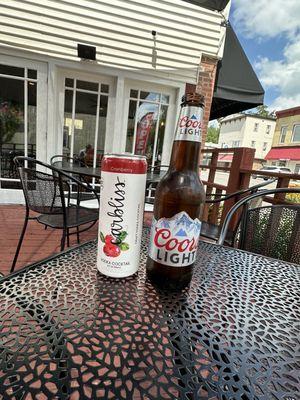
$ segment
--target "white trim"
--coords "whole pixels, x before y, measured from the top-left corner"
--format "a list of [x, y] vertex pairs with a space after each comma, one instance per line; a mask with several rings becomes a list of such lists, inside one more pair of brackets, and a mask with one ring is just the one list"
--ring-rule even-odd
[[294, 141], [295, 129], [296, 126], [300, 126], [300, 123], [297, 123], [297, 122], [293, 124], [292, 133], [291, 143], [299, 143], [300, 141], [300, 140]]
[[[112, 120], [115, 116], [111, 111], [111, 100], [115, 91], [115, 80], [113, 77], [94, 73], [88, 73], [85, 71], [79, 71], [56, 66], [57, 76], [58, 76], [57, 83], [58, 108], [59, 106], [58, 115], [59, 117], [56, 124], [56, 135], [58, 135], [58, 142], [54, 152], [52, 155], [57, 154], [63, 154], [63, 137], [64, 115], [64, 103], [65, 90], [72, 91], [73, 95], [72, 112], [71, 141], [71, 148], [70, 152], [72, 157], [74, 146], [74, 125], [76, 101], [76, 92], [81, 91], [91, 93], [94, 95], [99, 96], [99, 102], [101, 94], [108, 97], [108, 104], [106, 120], [106, 131], [104, 148], [104, 152], [107, 152], [107, 140], [108, 133], [112, 127], [113, 122]], [[76, 88], [76, 82], [79, 80], [98, 83], [99, 87], [98, 92], [81, 90]], [[74, 79], [73, 88], [65, 86], [65, 79], [68, 78]], [[100, 84], [107, 84], [109, 87], [109, 93], [102, 93]], [[95, 151], [96, 153], [96, 146]]]
[[[40, 54], [27, 50], [1, 44], [0, 47], [0, 53], [22, 58], [29, 58], [33, 69], [35, 64], [34, 60], [42, 62], [48, 62], [54, 64], [58, 68], [64, 68], [68, 70], [78, 71], [80, 73], [89, 73], [105, 75], [109, 77], [121, 77], [125, 79], [137, 80], [151, 83], [164, 85], [176, 88], [187, 83], [197, 83], [196, 68], [195, 71], [195, 75], [194, 79], [189, 81], [187, 80], [183, 81], [179, 79], [182, 75], [175, 74], [174, 71], [157, 71], [145, 69], [141, 70], [130, 70], [118, 68], [111, 66], [107, 67], [92, 61], [76, 60], [69, 60], [61, 58], [52, 57], [47, 54]], [[199, 63], [200, 65], [201, 56], [199, 57]]]
[[[285, 143], [285, 140], [286, 138], [288, 125], [282, 125], [280, 129], [279, 142], [279, 144], [281, 144]], [[282, 131], [284, 127], [285, 129], [285, 134], [283, 142], [282, 140], [282, 136], [283, 132]]]
[[[63, 146], [63, 136], [61, 132], [64, 119], [64, 76], [85, 80], [95, 81], [109, 84], [108, 104], [106, 124], [105, 152], [123, 152], [126, 146], [127, 126], [127, 121], [129, 102], [128, 87], [152, 91], [159, 91], [170, 95], [170, 101], [167, 114], [162, 155], [162, 164], [167, 164], [169, 161], [175, 125], [181, 97], [184, 93], [185, 85], [172, 71], [158, 72], [151, 70], [136, 71], [102, 66], [96, 62], [82, 61], [71, 61], [15, 48], [5, 45], [0, 45], [1, 63], [16, 66], [25, 67], [36, 70], [38, 74], [37, 97], [37, 127], [36, 146], [38, 158], [49, 163], [52, 155], [61, 153]], [[4, 189], [0, 191], [11, 193], [7, 197], [14, 198], [14, 189]], [[28, 81], [37, 81], [28, 77]], [[3, 201], [1, 194], [0, 203]], [[22, 77], [13, 77], [17, 79]]]
[[[27, 67], [25, 67], [25, 71], [24, 90], [24, 154], [26, 158], [28, 155], [28, 84], [27, 80], [28, 76], [28, 72]], [[37, 137], [37, 133], [36, 131], [36, 135]]]
[[[36, 82], [36, 138], [36, 157], [45, 161], [47, 154], [47, 147], [46, 143], [47, 133], [47, 116], [45, 121], [45, 115], [47, 115], [48, 100], [47, 81], [47, 63], [43, 62], [38, 62], [10, 55], [1, 54], [1, 64], [4, 65], [24, 68], [24, 77], [20, 77], [1, 74], [4, 78], [22, 80], [24, 81], [24, 154], [28, 156], [28, 86], [28, 82]], [[5, 197], [3, 194], [7, 191], [12, 195], [14, 189], [6, 189], [4, 188], [0, 190], [0, 204]], [[29, 69], [37, 70], [37, 79], [28, 78], [27, 74]]]
[[[152, 160], [152, 164], [151, 167], [153, 167], [155, 166], [156, 156], [157, 145], [158, 133], [160, 121], [160, 116], [162, 103], [160, 102], [158, 106], [158, 117], [156, 123], [155, 132], [153, 148]], [[169, 106], [167, 105], [166, 105], [167, 107]], [[168, 111], [167, 112], [168, 114]]]
[[[97, 167], [96, 166], [97, 150], [98, 138], [99, 120], [100, 101], [101, 91], [100, 92], [101, 86], [99, 83], [98, 88], [97, 98], [96, 113], [95, 134], [94, 137], [94, 146], [95, 152], [94, 150], [93, 164], [93, 168]], [[93, 184], [94, 182], [94, 177], [93, 179]], [[93, 94], [96, 94], [94, 91]]]
[[[124, 143], [122, 151], [125, 151], [127, 135], [127, 123], [129, 107], [130, 91], [131, 89], [136, 90], [157, 92], [165, 94], [169, 96], [168, 110], [167, 112], [163, 146], [162, 153], [162, 160], [161, 162], [163, 165], [169, 162], [172, 145], [175, 126], [175, 122], [177, 118], [177, 106], [180, 102], [178, 96], [183, 95], [185, 90], [185, 84], [181, 84], [179, 88], [175, 88], [171, 86], [155, 84], [152, 84], [148, 82], [140, 82], [136, 80], [126, 80], [125, 87], [124, 112], [123, 123], [123, 131]], [[135, 147], [136, 133], [137, 118], [135, 118], [134, 139], [132, 150], [133, 152]], [[158, 105], [158, 102], [150, 102]], [[153, 151], [153, 161], [155, 156]], [[132, 99], [137, 101], [138, 105], [138, 99]], [[155, 137], [157, 138], [157, 132]]]

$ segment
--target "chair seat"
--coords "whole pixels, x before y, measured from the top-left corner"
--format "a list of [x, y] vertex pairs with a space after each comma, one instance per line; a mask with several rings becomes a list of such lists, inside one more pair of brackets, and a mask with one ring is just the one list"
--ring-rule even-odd
[[[203, 221], [202, 220], [201, 227], [201, 231], [200, 235], [203, 237], [217, 241], [219, 238], [221, 230], [222, 227], [214, 224]], [[228, 231], [226, 238], [226, 243], [228, 244], [232, 244], [233, 235], [233, 231]]]
[[[67, 227], [70, 228], [76, 227], [86, 223], [90, 223], [98, 220], [99, 214], [98, 210], [83, 208], [85, 207], [68, 207], [66, 210], [67, 223]], [[37, 217], [38, 222], [50, 227], [59, 229], [63, 229], [64, 225], [63, 220], [63, 214], [43, 214]]]
[[[79, 202], [91, 200], [95, 199], [95, 195], [93, 193], [81, 192], [80, 191], [79, 196], [77, 193], [73, 193], [70, 195], [70, 199], [73, 199], [81, 201]], [[68, 197], [67, 194], [66, 197]]]

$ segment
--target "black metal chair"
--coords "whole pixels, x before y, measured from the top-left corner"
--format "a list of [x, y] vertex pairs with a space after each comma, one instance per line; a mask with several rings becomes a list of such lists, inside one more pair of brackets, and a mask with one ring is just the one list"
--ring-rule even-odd
[[236, 245], [238, 248], [278, 259], [300, 264], [300, 204], [292, 203], [288, 204], [284, 201], [276, 201], [277, 204], [257, 207], [249, 207], [250, 203], [254, 200], [258, 198], [262, 199], [266, 196], [279, 193], [285, 194], [292, 193], [296, 193], [300, 194], [300, 188], [276, 188], [278, 189], [264, 190], [246, 197], [237, 202], [230, 210], [226, 216], [222, 227], [218, 241], [220, 245], [224, 244], [225, 240], [231, 220], [234, 214], [242, 208], [241, 217], [241, 228]]
[[[225, 202], [231, 199], [237, 199], [241, 196], [250, 195], [257, 192], [264, 187], [276, 181], [278, 178], [274, 178], [256, 185], [251, 186], [248, 188], [243, 189], [227, 195], [221, 195], [221, 196], [214, 194], [210, 194], [206, 200], [206, 204], [215, 204]], [[201, 226], [201, 236], [214, 241], [217, 241], [220, 236], [220, 234], [222, 227], [221, 225], [217, 225], [206, 221], [202, 221]], [[228, 230], [226, 236], [226, 244], [233, 245], [239, 226], [239, 219], [233, 230]], [[216, 198], [209, 198], [211, 197], [215, 197], [220, 196]]]
[[79, 158], [71, 157], [67, 155], [53, 155], [50, 160], [50, 164], [55, 167], [60, 168], [61, 166], [68, 165], [71, 163], [78, 166], [83, 167], [88, 167], [84, 161]]
[[[62, 230], [61, 247], [61, 251], [64, 250], [66, 240], [69, 247], [69, 236], [76, 233], [79, 244], [79, 234], [90, 228], [97, 222], [100, 210], [87, 208], [80, 205], [80, 199], [74, 204], [69, 204], [65, 198], [65, 191], [69, 190], [68, 186], [74, 183], [84, 191], [88, 192], [93, 194], [99, 205], [99, 196], [92, 186], [88, 183], [84, 183], [75, 178], [52, 166], [28, 157], [16, 157], [14, 160], [20, 177], [26, 205], [26, 211], [24, 224], [11, 268], [11, 272], [14, 270], [25, 233], [27, 227], [28, 221], [34, 219], [45, 226]], [[41, 214], [34, 217], [29, 217], [30, 211]], [[89, 226], [79, 230], [80, 225], [90, 224]], [[70, 232], [75, 227], [76, 231]]]
[[[256, 185], [241, 190], [227, 195], [222, 195], [210, 194], [206, 200], [206, 204], [212, 204], [221, 203], [229, 200], [235, 198], [237, 198], [243, 195], [249, 195], [256, 192], [260, 189], [274, 182], [278, 179], [274, 178]], [[201, 221], [201, 236], [214, 241], [217, 241], [220, 235], [221, 230], [222, 226], [211, 223], [206, 221]], [[154, 205], [155, 191], [159, 181], [149, 182], [148, 188], [147, 186], [146, 191], [145, 203], [147, 204]], [[228, 230], [226, 240], [226, 244], [233, 245], [238, 228], [239, 224], [238, 222], [234, 230]], [[211, 199], [210, 197], [215, 197], [218, 196], [220, 197]]]
[[[63, 169], [64, 166], [67, 167], [71, 164], [81, 167], [88, 168], [88, 165], [84, 161], [79, 158], [72, 157], [65, 155], [53, 155], [50, 160], [50, 164], [54, 167], [58, 169]], [[68, 199], [68, 203], [70, 204], [71, 200], [75, 199], [81, 202], [92, 200], [94, 199], [94, 195], [90, 193], [83, 192], [79, 190], [80, 188], [73, 182], [70, 186], [70, 191], [65, 195]], [[75, 178], [85, 183], [92, 183], [87, 179], [81, 174], [77, 174], [71, 173]], [[62, 179], [68, 179], [67, 177]]]

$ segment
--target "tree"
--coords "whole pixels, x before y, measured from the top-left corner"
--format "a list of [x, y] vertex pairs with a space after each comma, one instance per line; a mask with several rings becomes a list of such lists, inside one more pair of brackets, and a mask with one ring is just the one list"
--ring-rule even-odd
[[218, 143], [220, 130], [220, 127], [209, 126], [207, 132], [206, 142], [217, 143]]
[[275, 117], [275, 111], [269, 111], [267, 105], [259, 105], [252, 111], [247, 112], [248, 114], [261, 116], [262, 117]]

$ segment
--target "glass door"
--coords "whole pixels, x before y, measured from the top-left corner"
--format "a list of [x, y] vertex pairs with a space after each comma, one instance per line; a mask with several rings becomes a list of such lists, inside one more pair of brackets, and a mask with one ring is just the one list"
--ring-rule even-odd
[[45, 113], [47, 98], [45, 97], [46, 87], [46, 65], [28, 60], [6, 56], [1, 56], [0, 71], [0, 189], [17, 189], [21, 188], [18, 174], [13, 161], [14, 157], [19, 156], [23, 156], [40, 159], [45, 162], [45, 150], [46, 128]]
[[135, 154], [141, 154], [146, 155], [148, 164], [151, 168], [161, 165], [164, 141], [167, 122], [168, 111], [170, 104], [174, 101], [172, 95], [163, 91], [146, 91], [138, 89], [130, 89], [129, 100], [127, 126], [126, 151]]
[[73, 77], [66, 77], [64, 83], [64, 105], [63, 140], [63, 154], [79, 159], [89, 166], [94, 167], [100, 166], [104, 151], [106, 130], [107, 114], [110, 85], [104, 82], [96, 81], [84, 80]]

